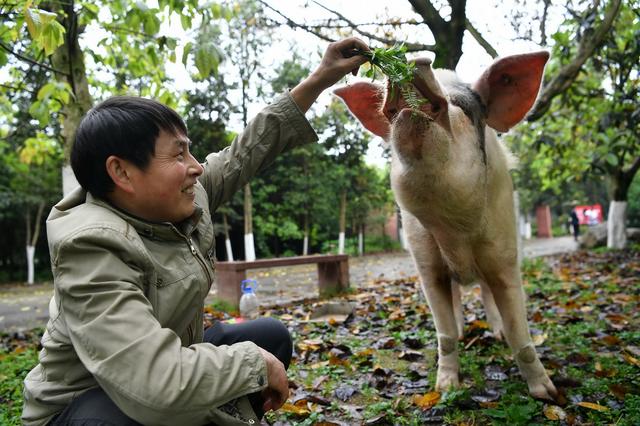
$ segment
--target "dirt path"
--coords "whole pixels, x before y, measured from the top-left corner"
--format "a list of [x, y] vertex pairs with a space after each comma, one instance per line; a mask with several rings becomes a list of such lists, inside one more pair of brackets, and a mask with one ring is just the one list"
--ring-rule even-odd
[[[0, 287], [0, 331], [8, 332], [44, 326], [48, 317], [48, 305], [52, 292], [52, 283], [47, 283], [30, 286], [21, 285]], [[317, 297], [317, 275], [315, 265], [300, 265], [292, 267], [249, 271], [248, 276], [257, 280], [259, 284], [258, 294], [262, 305], [269, 306], [289, 303], [311, 297]], [[416, 275], [415, 267], [409, 253], [401, 252], [349, 258], [350, 280], [354, 287], [364, 286], [378, 278], [395, 279]], [[525, 242], [524, 257], [538, 257], [576, 250], [576, 244], [570, 236], [550, 239], [529, 240]], [[209, 302], [216, 296], [212, 292], [205, 301]]]

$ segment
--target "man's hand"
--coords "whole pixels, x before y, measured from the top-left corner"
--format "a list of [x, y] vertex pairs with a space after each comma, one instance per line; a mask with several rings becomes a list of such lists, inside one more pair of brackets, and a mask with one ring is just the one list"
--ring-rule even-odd
[[259, 347], [259, 349], [265, 361], [267, 368], [267, 378], [268, 384], [267, 388], [262, 391], [262, 395], [264, 399], [263, 409], [265, 413], [270, 410], [276, 410], [282, 406], [286, 401], [289, 395], [288, 380], [285, 368], [281, 361], [271, 353]]
[[311, 76], [316, 76], [323, 86], [323, 90], [331, 86], [341, 79], [342, 77], [351, 72], [353, 75], [357, 75], [358, 68], [368, 60], [365, 56], [357, 54], [358, 51], [369, 51], [368, 45], [358, 38], [354, 37], [350, 37], [330, 44], [327, 48], [320, 64]]
[[312, 74], [291, 90], [291, 95], [298, 106], [303, 112], [307, 111], [320, 94], [324, 90], [333, 85], [343, 77], [350, 72], [356, 75], [360, 65], [364, 64], [367, 60], [364, 56], [357, 53], [359, 51], [369, 51], [368, 46], [361, 40], [355, 37], [351, 37], [329, 44], [319, 66]]

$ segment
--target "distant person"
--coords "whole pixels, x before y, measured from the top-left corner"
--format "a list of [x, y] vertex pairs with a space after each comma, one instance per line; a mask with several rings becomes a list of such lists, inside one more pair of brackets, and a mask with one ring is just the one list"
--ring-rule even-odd
[[572, 229], [575, 242], [579, 240], [578, 239], [580, 232], [580, 225], [578, 216], [575, 208], [571, 210], [570, 215], [570, 222]]
[[258, 425], [265, 411], [281, 408], [289, 394], [286, 370], [292, 355], [292, 341], [286, 326], [271, 317], [235, 324], [218, 323], [204, 331], [203, 302], [215, 280], [215, 242], [211, 214], [258, 173], [264, 170], [280, 153], [319, 139], [304, 115], [320, 94], [348, 73], [355, 72], [367, 59], [362, 55], [352, 56], [353, 49], [368, 50], [367, 44], [355, 37], [329, 44], [317, 70], [261, 111], [224, 151], [209, 154], [202, 164], [191, 155], [187, 128], [179, 114], [166, 106], [153, 100], [130, 96], [109, 98], [89, 111], [78, 127], [70, 155], [73, 171], [80, 185], [55, 206], [46, 220], [55, 293], [49, 305], [49, 320], [44, 333], [38, 365], [25, 377], [23, 425]]

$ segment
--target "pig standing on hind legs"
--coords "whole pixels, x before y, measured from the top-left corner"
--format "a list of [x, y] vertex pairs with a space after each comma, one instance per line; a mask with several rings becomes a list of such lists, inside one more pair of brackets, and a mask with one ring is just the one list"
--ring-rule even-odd
[[460, 82], [452, 71], [432, 69], [429, 59], [417, 59], [412, 89], [417, 96], [426, 100], [417, 110], [411, 108], [402, 95], [403, 91], [388, 84], [386, 89], [372, 83], [360, 82], [335, 90], [365, 127], [391, 144], [392, 152], [391, 181], [396, 200], [401, 208], [406, 237], [421, 279], [422, 286], [433, 315], [438, 339], [438, 367], [436, 389], [443, 390], [459, 385], [458, 331], [452, 299], [452, 281], [465, 285], [480, 279], [486, 293], [487, 311], [495, 303], [498, 313], [491, 315], [502, 331], [532, 396], [551, 400], [558, 394], [537, 356], [528, 328], [522, 283], [517, 260], [517, 246], [512, 182], [509, 173], [509, 155], [498, 140], [495, 131], [505, 132], [524, 117], [536, 99], [548, 53], [539, 52], [506, 57], [495, 61], [472, 86]]

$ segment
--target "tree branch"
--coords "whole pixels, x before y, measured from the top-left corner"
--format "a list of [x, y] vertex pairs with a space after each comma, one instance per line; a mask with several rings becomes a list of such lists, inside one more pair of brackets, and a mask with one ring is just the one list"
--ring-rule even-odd
[[446, 31], [446, 21], [442, 18], [437, 10], [433, 6], [430, 1], [420, 0], [408, 0], [413, 7], [415, 12], [421, 16], [429, 27], [434, 32], [441, 32]]
[[571, 86], [581, 69], [583, 65], [600, 45], [607, 36], [620, 9], [621, 0], [612, 0], [606, 14], [599, 27], [594, 29], [592, 33], [585, 31], [585, 35], [580, 42], [577, 52], [571, 62], [562, 67], [543, 88], [536, 103], [530, 112], [527, 117], [527, 121], [532, 122], [538, 120], [549, 110], [552, 100]]
[[19, 53], [15, 52], [8, 46], [1, 42], [0, 43], [0, 47], [9, 53], [26, 62], [33, 65], [38, 66], [62, 75], [69, 76], [69, 74], [59, 70], [57, 70], [45, 64], [32, 59]]
[[29, 92], [33, 94], [37, 94], [37, 91], [32, 90], [26, 87], [18, 87], [0, 83], [0, 87], [4, 87], [4, 88], [12, 90], [18, 92], [25, 92], [23, 91]]
[[322, 8], [328, 11], [347, 23], [350, 27], [360, 34], [371, 39], [387, 44], [404, 44], [408, 51], [414, 52], [416, 51], [433, 50], [433, 46], [421, 44], [403, 42], [393, 39], [389, 39], [380, 37], [374, 34], [367, 32], [361, 30], [359, 25], [348, 19], [343, 15], [338, 12], [331, 9], [325, 6], [314, 0], [312, 1]]
[[[327, 8], [319, 3], [315, 2], [319, 6], [330, 12], [340, 19], [346, 22], [345, 27], [352, 29], [361, 35], [388, 45], [398, 44], [403, 43], [409, 52], [428, 51], [433, 51], [435, 46], [415, 43], [409, 43], [394, 39], [383, 38], [371, 33], [364, 31], [358, 27], [364, 24], [356, 24], [337, 12]], [[336, 25], [327, 24], [323, 25], [307, 25], [298, 23], [270, 5], [262, 0], [257, 0], [260, 4], [279, 15], [286, 21], [285, 24], [293, 28], [299, 28], [323, 40], [330, 42], [334, 42], [337, 40], [328, 36], [317, 30], [319, 28], [335, 28]], [[271, 21], [278, 23], [276, 20]], [[395, 24], [388, 23], [391, 25]]]
[[629, 180], [630, 181], [634, 178], [635, 174], [640, 170], [640, 156], [636, 158], [636, 159], [632, 165], [627, 171], [623, 171], [623, 173]]
[[483, 38], [481, 34], [478, 31], [467, 18], [465, 21], [465, 26], [467, 30], [484, 50], [493, 58], [495, 58], [499, 56], [497, 52], [490, 44], [487, 40]]

